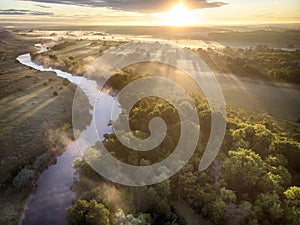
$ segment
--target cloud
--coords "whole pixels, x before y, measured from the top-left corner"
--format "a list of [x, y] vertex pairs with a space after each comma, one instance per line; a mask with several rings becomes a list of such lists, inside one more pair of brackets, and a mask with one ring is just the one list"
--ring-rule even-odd
[[275, 14], [273, 13], [267, 13], [265, 14], [256, 14], [252, 15], [253, 17], [262, 18], [274, 18], [275, 16]]
[[34, 5], [41, 8], [50, 8], [52, 7], [44, 5], [36, 4]]
[[[62, 4], [82, 6], [95, 7], [104, 7], [116, 10], [130, 11], [139, 12], [160, 12], [169, 10], [172, 6], [179, 2], [177, 0], [22, 0], [24, 1], [28, 1], [44, 3], [49, 3]], [[181, 0], [189, 9], [194, 9], [213, 8], [222, 6], [228, 4], [224, 2], [209, 2], [206, 0]]]
[[15, 9], [8, 9], [6, 10], [0, 10], [0, 15], [38, 15], [40, 16], [53, 15], [53, 13], [47, 12], [43, 12], [27, 10]]
[[188, 8], [189, 7], [191, 9], [197, 9], [210, 8], [214, 8], [223, 6], [229, 4], [225, 2], [209, 2], [205, 0], [187, 0], [183, 2], [186, 2]]

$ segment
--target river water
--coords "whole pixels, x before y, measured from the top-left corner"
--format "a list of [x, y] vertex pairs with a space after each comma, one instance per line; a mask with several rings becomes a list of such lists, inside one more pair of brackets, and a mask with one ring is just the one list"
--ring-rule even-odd
[[[26, 208], [24, 218], [21, 223], [23, 225], [66, 225], [66, 209], [71, 203], [76, 194], [69, 189], [73, 182], [75, 170], [72, 167], [72, 163], [75, 158], [81, 156], [76, 144], [76, 140], [68, 145], [63, 154], [57, 158], [56, 164], [50, 166], [47, 170], [42, 173], [37, 184], [37, 188]], [[68, 79], [72, 83], [81, 88], [81, 89], [87, 97], [90, 103], [94, 102], [97, 97], [97, 103], [94, 107], [101, 107], [105, 113], [101, 114], [99, 137], [103, 137], [104, 133], [112, 133], [112, 128], [108, 125], [111, 119], [110, 109], [113, 104], [117, 104], [115, 98], [105, 93], [100, 92], [100, 99], [98, 94], [96, 97], [94, 93], [99, 93], [96, 82], [87, 79], [83, 77], [75, 76], [69, 73], [59, 70], [51, 68], [46, 68], [36, 64], [32, 60], [29, 53], [18, 56], [17, 60], [22, 64], [40, 71], [46, 71], [55, 72], [57, 76]], [[48, 49], [40, 44], [34, 45], [39, 48], [39, 54], [48, 50]], [[116, 112], [115, 115], [118, 116], [120, 112]]]
[[30, 202], [25, 211], [25, 217], [22, 222], [22, 225], [62, 225], [66, 224], [66, 208], [72, 203], [72, 199], [75, 197], [75, 193], [70, 190], [70, 186], [72, 185], [73, 181], [73, 175], [75, 171], [72, 167], [72, 163], [75, 158], [81, 156], [77, 149], [75, 142], [68, 145], [65, 151], [61, 156], [57, 158], [57, 161], [55, 165], [51, 165], [47, 170], [42, 173], [40, 179], [37, 184], [37, 188], [35, 193], [34, 193]]

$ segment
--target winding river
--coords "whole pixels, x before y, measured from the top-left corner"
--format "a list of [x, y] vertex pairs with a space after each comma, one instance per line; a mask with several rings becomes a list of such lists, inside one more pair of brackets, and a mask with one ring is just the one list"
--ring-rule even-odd
[[[72, 167], [73, 160], [81, 155], [78, 149], [75, 141], [67, 146], [63, 154], [57, 158], [56, 164], [50, 166], [47, 170], [42, 173], [37, 184], [37, 188], [26, 208], [24, 217], [21, 223], [23, 225], [66, 225], [66, 209], [71, 203], [76, 194], [69, 189], [73, 182], [75, 170]], [[17, 60], [22, 64], [40, 71], [46, 71], [55, 72], [57, 76], [67, 79], [81, 89], [87, 97], [90, 103], [94, 102], [95, 98], [95, 93], [98, 93], [97, 85], [95, 81], [89, 80], [83, 77], [75, 76], [69, 73], [59, 70], [51, 68], [46, 68], [42, 66], [38, 65], [33, 62], [29, 53], [17, 56]], [[99, 137], [103, 137], [104, 134], [112, 132], [112, 128], [108, 125], [111, 118], [111, 114], [109, 110], [102, 110], [101, 119], [99, 123], [102, 128], [96, 128], [100, 130]], [[101, 91], [100, 96], [97, 96], [99, 104], [95, 105], [96, 108], [101, 106], [102, 109], [110, 109], [112, 105], [116, 103], [116, 100], [111, 96]], [[35, 46], [40, 49], [39, 53], [47, 51], [47, 48], [40, 44], [36, 44]], [[118, 116], [118, 112], [114, 115]]]

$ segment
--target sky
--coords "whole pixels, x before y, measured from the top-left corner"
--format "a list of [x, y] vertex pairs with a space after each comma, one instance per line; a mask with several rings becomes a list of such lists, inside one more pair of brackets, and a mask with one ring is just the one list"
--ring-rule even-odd
[[161, 25], [190, 26], [206, 24], [244, 24], [293, 23], [300, 23], [300, 0], [30, 0], [4, 0], [0, 2], [0, 23], [6, 22], [60, 24], [97, 25]]

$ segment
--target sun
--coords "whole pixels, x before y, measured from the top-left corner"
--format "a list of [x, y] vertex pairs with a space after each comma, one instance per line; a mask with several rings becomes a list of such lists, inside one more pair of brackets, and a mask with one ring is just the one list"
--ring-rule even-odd
[[190, 25], [194, 22], [193, 19], [193, 13], [186, 8], [182, 2], [180, 2], [171, 9], [170, 11], [166, 12], [164, 16], [165, 24], [171, 26], [186, 26]]

